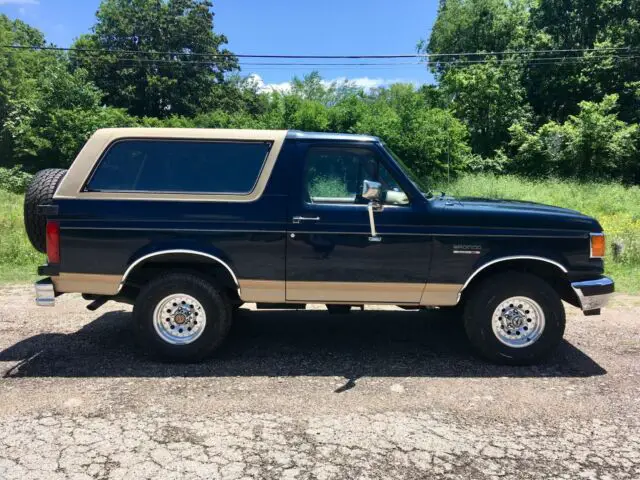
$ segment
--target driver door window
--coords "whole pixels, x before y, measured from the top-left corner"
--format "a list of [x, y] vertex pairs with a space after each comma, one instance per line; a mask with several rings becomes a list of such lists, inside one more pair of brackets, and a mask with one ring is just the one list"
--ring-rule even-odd
[[316, 147], [310, 149], [305, 160], [304, 186], [307, 202], [317, 204], [364, 204], [368, 202], [360, 197], [363, 180], [370, 180], [380, 182], [386, 199], [384, 203], [388, 205], [407, 205], [409, 201], [407, 196], [400, 188], [386, 168], [381, 164], [377, 155], [373, 151], [363, 148], [324, 148]]

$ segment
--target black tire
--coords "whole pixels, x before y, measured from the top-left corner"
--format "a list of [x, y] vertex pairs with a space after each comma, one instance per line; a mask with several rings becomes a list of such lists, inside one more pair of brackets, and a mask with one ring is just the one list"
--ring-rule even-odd
[[38, 212], [38, 205], [48, 205], [52, 203], [53, 196], [57, 188], [68, 170], [62, 169], [44, 169], [35, 174], [28, 187], [25, 193], [24, 206], [24, 222], [27, 235], [34, 248], [43, 253], [46, 253], [46, 217]]
[[[545, 358], [558, 346], [564, 334], [565, 326], [565, 312], [560, 297], [550, 285], [537, 276], [514, 272], [507, 272], [489, 277], [469, 292], [464, 312], [464, 324], [467, 336], [471, 344], [480, 355], [493, 362], [512, 365], [524, 365], [537, 363]], [[526, 297], [536, 302], [544, 315], [544, 328], [538, 338], [533, 343], [517, 348], [507, 345], [499, 340], [492, 327], [492, 317], [499, 304], [512, 297]]]
[[[224, 291], [202, 277], [188, 273], [166, 273], [149, 282], [139, 293], [134, 306], [133, 313], [138, 341], [142, 348], [155, 358], [165, 361], [192, 362], [200, 361], [211, 355], [223, 342], [229, 331], [232, 320], [232, 307]], [[190, 343], [182, 344], [173, 344], [163, 339], [154, 326], [154, 313], [157, 306], [165, 299], [172, 294], [183, 294], [191, 296], [200, 303], [206, 316], [206, 323], [200, 335]]]
[[235, 314], [237, 313], [244, 304], [245, 303], [239, 302], [240, 303], [236, 302], [237, 303], [231, 303], [232, 313]]

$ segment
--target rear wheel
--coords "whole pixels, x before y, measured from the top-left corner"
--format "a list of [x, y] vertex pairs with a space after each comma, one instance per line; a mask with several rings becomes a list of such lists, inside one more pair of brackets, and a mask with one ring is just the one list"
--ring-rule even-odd
[[142, 289], [136, 300], [133, 312], [139, 342], [143, 348], [156, 358], [164, 360], [192, 362], [204, 359], [216, 350], [223, 342], [231, 326], [232, 310], [229, 300], [223, 291], [202, 277], [187, 273], [167, 273], [153, 280]]
[[487, 278], [469, 293], [464, 312], [464, 323], [466, 332], [470, 342], [477, 352], [486, 358], [495, 362], [515, 365], [536, 363], [548, 356], [557, 346], [563, 337], [565, 326], [565, 312], [560, 298], [553, 288], [540, 278], [533, 275], [514, 272], [508, 272]]

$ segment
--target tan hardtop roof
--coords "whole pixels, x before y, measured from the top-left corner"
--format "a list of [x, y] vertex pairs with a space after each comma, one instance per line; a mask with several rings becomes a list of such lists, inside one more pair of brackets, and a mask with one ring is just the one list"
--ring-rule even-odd
[[95, 132], [93, 137], [108, 138], [112, 141], [122, 138], [176, 138], [209, 139], [254, 140], [274, 140], [278, 138], [286, 138], [306, 140], [313, 139], [317, 140], [380, 141], [377, 137], [368, 135], [343, 133], [319, 132], [307, 132], [296, 130], [273, 130], [251, 129], [232, 129], [216, 128], [212, 129], [202, 128], [155, 128], [137, 127], [135, 128], [110, 128], [100, 129]]
[[107, 138], [112, 141], [121, 138], [181, 138], [204, 139], [273, 140], [285, 137], [288, 131], [284, 130], [235, 129], [180, 128], [151, 128], [111, 128], [99, 129], [93, 134], [92, 138]]

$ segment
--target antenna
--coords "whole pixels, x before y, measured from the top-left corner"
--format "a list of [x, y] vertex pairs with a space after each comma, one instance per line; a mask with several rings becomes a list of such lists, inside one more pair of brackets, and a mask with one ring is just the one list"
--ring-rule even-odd
[[[447, 146], [447, 189], [450, 190], [451, 183], [450, 182], [450, 155], [451, 139], [450, 120], [450, 116], [447, 116], [447, 141], [448, 139]], [[457, 94], [455, 92], [451, 98], [449, 102], [449, 109], [451, 114], [451, 107], [455, 99]]]
[[447, 150], [447, 189], [450, 190], [450, 146], [451, 142], [450, 125], [450, 119], [451, 118], [447, 117], [447, 133], [448, 137]]

